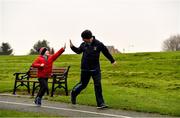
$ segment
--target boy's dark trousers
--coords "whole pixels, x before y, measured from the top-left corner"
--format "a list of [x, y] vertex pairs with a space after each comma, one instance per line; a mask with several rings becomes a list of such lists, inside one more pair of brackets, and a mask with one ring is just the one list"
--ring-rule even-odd
[[37, 97], [38, 97], [42, 98], [47, 90], [48, 90], [48, 78], [38, 78], [38, 80], [40, 84], [40, 89], [37, 95]]
[[83, 89], [85, 89], [86, 88], [88, 84], [91, 77], [93, 78], [94, 83], [95, 97], [96, 95], [97, 106], [101, 106], [99, 105], [104, 104], [104, 100], [102, 94], [101, 78], [101, 72], [99, 70], [95, 70], [93, 71], [81, 71], [81, 78], [79, 83], [74, 87], [72, 91], [76, 97]]

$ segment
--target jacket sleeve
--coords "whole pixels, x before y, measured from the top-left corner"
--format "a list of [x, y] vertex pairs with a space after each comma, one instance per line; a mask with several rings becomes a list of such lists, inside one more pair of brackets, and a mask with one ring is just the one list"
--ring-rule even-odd
[[39, 57], [36, 59], [35, 60], [32, 64], [32, 67], [38, 68], [42, 67], [39, 65], [41, 65], [41, 61], [39, 59]]
[[101, 50], [105, 57], [112, 63], [116, 62], [115, 61], [114, 59], [108, 50], [106, 46], [102, 43], [101, 44]]
[[52, 60], [53, 61], [54, 61], [65, 51], [64, 48], [61, 48], [61, 49], [54, 54], [53, 54], [51, 58]]
[[72, 46], [71, 48], [75, 53], [79, 54], [83, 52], [82, 48], [82, 44], [81, 43], [80, 47], [76, 48], [78, 47]]

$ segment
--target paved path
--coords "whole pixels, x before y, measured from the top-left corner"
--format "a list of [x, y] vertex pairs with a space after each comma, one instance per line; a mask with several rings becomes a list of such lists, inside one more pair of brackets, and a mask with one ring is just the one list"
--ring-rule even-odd
[[0, 94], [0, 109], [8, 109], [27, 112], [36, 112], [50, 114], [56, 114], [56, 116], [76, 117], [118, 117], [123, 118], [142, 117], [168, 117], [166, 116], [165, 116], [157, 114], [146, 113], [129, 111], [121, 110], [108, 109], [100, 110], [95, 107], [82, 105], [73, 105], [71, 104], [58, 102], [43, 100], [43, 105], [40, 107], [37, 106], [33, 104], [33, 99], [30, 99], [30, 96], [20, 96], [16, 95]]

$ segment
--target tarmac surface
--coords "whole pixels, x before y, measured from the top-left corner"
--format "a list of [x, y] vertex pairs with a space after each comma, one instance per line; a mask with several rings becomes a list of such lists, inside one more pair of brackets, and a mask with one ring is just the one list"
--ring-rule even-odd
[[55, 114], [56, 116], [71, 117], [116, 117], [123, 118], [142, 117], [168, 117], [168, 116], [152, 113], [147, 113], [130, 111], [122, 110], [117, 110], [108, 108], [106, 109], [98, 109], [95, 107], [83, 105], [77, 105], [79, 104], [74, 105], [66, 103], [58, 102], [44, 100], [41, 102], [43, 102], [41, 106], [37, 106], [33, 103], [34, 99], [31, 99], [31, 96], [16, 95], [6, 94], [0, 94], [0, 109], [4, 109], [20, 111], [27, 112], [33, 112], [49, 114]]

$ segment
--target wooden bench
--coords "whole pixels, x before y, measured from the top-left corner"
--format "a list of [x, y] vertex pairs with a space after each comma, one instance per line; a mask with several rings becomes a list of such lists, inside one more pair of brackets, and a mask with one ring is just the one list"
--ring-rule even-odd
[[[27, 87], [28, 93], [30, 93], [30, 83], [33, 83], [32, 94], [33, 97], [34, 95], [34, 93], [36, 89], [40, 86], [39, 83], [37, 75], [37, 70], [38, 72], [37, 68], [35, 68], [31, 67], [28, 71], [28, 72], [23, 73], [19, 72], [14, 73], [15, 79], [13, 93], [14, 94], [16, 93], [16, 89], [21, 86], [23, 86]], [[68, 92], [67, 79], [70, 66], [66, 67], [56, 67], [52, 69], [52, 73], [48, 80], [49, 81], [47, 82], [52, 84], [51, 97], [53, 97], [54, 93], [57, 88], [63, 88], [65, 91], [67, 96], [68, 96]], [[48, 89], [47, 94], [49, 94], [49, 90]]]

